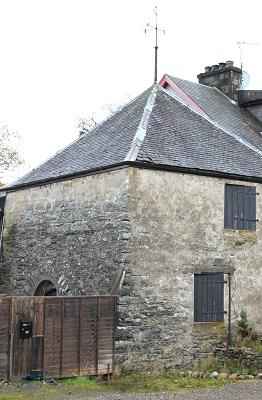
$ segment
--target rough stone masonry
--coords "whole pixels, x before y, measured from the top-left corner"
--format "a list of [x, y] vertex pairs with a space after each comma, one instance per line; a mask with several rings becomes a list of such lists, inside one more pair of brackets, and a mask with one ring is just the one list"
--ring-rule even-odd
[[[237, 318], [239, 312], [244, 305], [250, 319], [256, 324], [256, 328], [262, 330], [261, 302], [262, 268], [261, 225], [257, 222], [257, 231], [224, 230], [224, 191], [226, 183], [242, 184], [256, 186], [257, 192], [261, 192], [261, 184], [234, 181], [227, 179], [165, 171], [126, 167], [118, 170], [22, 189], [8, 193], [6, 202], [3, 249], [3, 263], [1, 269], [1, 293], [32, 295], [43, 280], [51, 280], [61, 295], [119, 293], [119, 311], [118, 340], [116, 346], [117, 363], [125, 369], [148, 369], [173, 368], [191, 365], [195, 359], [211, 352], [216, 343], [225, 337], [225, 323], [193, 323], [193, 286], [194, 272], [233, 272], [233, 319]], [[257, 218], [260, 219], [262, 208], [261, 196], [257, 196]], [[227, 286], [225, 285], [225, 311], [227, 308]]]

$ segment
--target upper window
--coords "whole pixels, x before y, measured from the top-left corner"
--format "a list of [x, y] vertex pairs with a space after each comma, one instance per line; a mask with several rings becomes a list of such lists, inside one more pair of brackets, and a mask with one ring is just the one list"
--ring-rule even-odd
[[224, 227], [230, 229], [256, 230], [256, 188], [253, 186], [248, 186], [232, 185], [226, 184], [225, 189], [225, 199], [224, 222]]
[[194, 322], [207, 322], [224, 321], [224, 275], [223, 271], [218, 273], [208, 273], [194, 274]]

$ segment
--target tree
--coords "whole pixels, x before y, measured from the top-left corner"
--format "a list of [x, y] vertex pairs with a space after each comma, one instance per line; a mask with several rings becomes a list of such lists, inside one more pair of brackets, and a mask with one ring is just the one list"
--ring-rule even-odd
[[22, 160], [19, 155], [17, 148], [18, 144], [19, 136], [16, 132], [10, 130], [5, 124], [0, 127], [0, 178], [8, 171], [22, 164]]
[[97, 121], [95, 120], [93, 116], [89, 117], [91, 118], [80, 118], [78, 124], [79, 135], [81, 136], [89, 132], [94, 129], [97, 125]]
[[121, 104], [109, 104], [105, 105], [96, 113], [92, 113], [92, 115], [90, 115], [84, 118], [79, 118], [77, 126], [77, 129], [79, 133], [79, 137], [90, 132], [91, 131], [108, 118], [120, 111], [130, 100], [132, 98], [128, 95], [127, 95], [122, 99]]

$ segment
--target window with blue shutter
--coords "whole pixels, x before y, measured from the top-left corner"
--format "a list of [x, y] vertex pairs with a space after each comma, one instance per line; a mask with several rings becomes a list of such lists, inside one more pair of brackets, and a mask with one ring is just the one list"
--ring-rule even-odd
[[1, 196], [0, 194], [0, 252], [1, 254], [2, 246], [2, 236], [3, 228], [4, 214], [5, 198], [5, 196]]
[[252, 186], [247, 186], [233, 185], [225, 184], [225, 196], [224, 219], [224, 227], [227, 229], [235, 229], [252, 230], [256, 230], [256, 187]]
[[224, 321], [224, 273], [218, 272], [220, 273], [208, 273], [194, 274], [194, 322], [207, 322]]

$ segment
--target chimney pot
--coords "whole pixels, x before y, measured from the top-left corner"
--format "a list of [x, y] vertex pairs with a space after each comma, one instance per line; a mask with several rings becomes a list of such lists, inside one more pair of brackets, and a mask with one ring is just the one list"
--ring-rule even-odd
[[211, 67], [211, 71], [215, 71], [219, 69], [219, 68], [218, 64], [213, 65]]
[[220, 62], [219, 65], [219, 69], [224, 69], [226, 65], [226, 63], [224, 62]]
[[209, 66], [205, 67], [205, 72], [198, 74], [199, 83], [209, 86], [216, 87], [232, 99], [237, 101], [238, 91], [240, 87], [241, 79], [241, 68], [235, 67], [233, 61], [230, 60]]
[[227, 61], [226, 62], [226, 67], [230, 67], [234, 65], [233, 61], [229, 60]]

